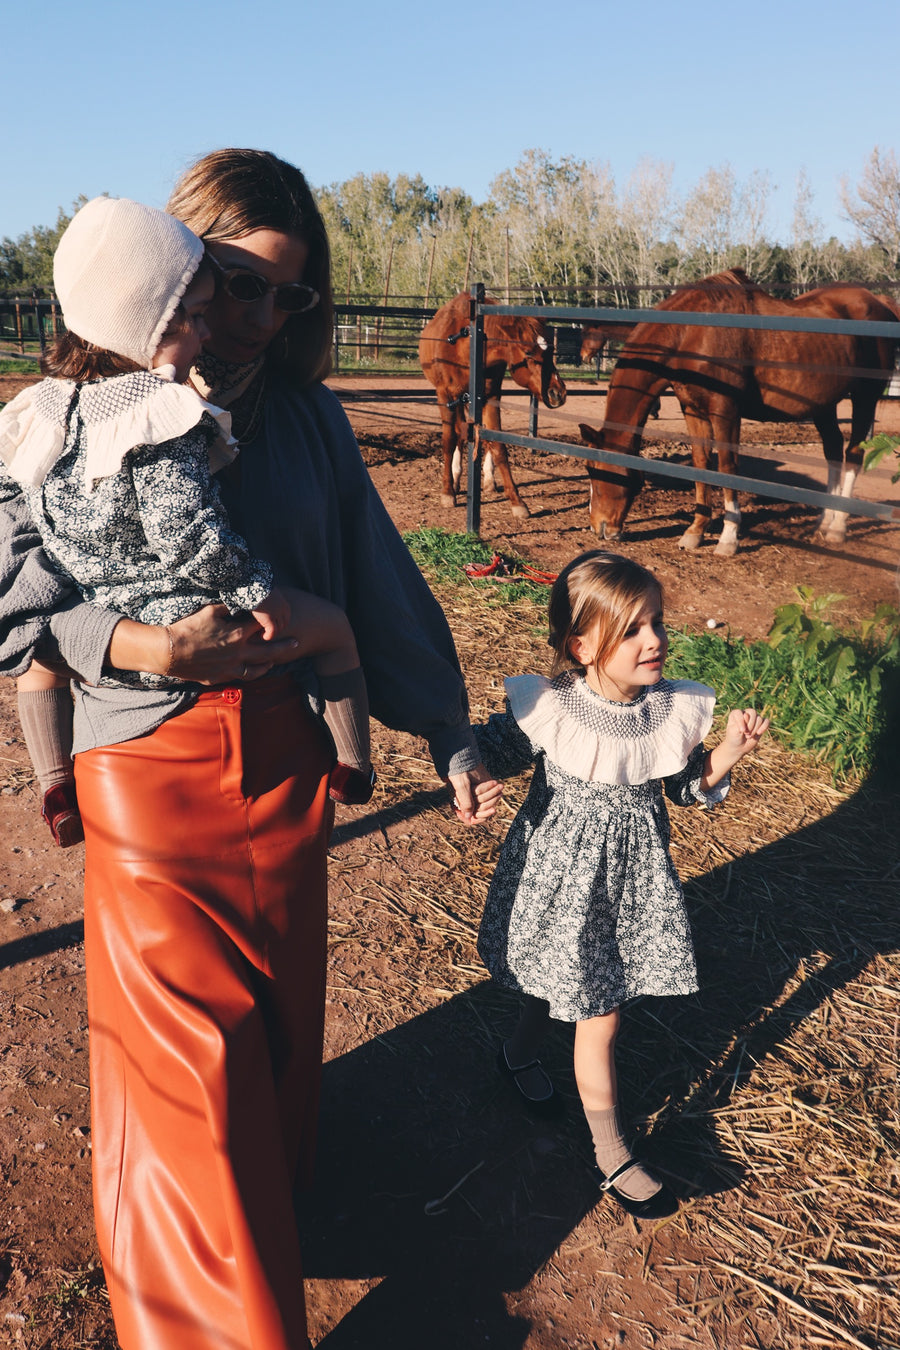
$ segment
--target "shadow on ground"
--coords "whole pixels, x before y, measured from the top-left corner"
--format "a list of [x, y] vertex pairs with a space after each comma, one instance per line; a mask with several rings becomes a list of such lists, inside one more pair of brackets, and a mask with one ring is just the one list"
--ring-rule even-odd
[[[390, 1345], [393, 1350], [449, 1350], [488, 1344], [498, 1350], [519, 1350], [529, 1335], [529, 1322], [508, 1312], [503, 1294], [525, 1287], [599, 1199], [591, 1178], [589, 1141], [571, 1075], [571, 1027], [556, 1027], [543, 1058], [566, 1097], [567, 1113], [560, 1123], [530, 1119], [492, 1065], [496, 1044], [514, 1025], [517, 1001], [485, 982], [325, 1066], [316, 1188], [299, 1202], [307, 1279], [380, 1281], [321, 1343], [330, 1350]], [[638, 1001], [625, 1017], [620, 1047], [622, 1095], [632, 1116], [653, 1123], [644, 1150], [683, 1198], [723, 1191], [741, 1182], [742, 1165], [721, 1151], [711, 1115], [834, 992], [859, 975], [872, 958], [900, 947], [896, 891], [900, 798], [872, 786], [842, 804], [825, 819], [692, 881], [685, 887], [695, 933], [702, 992], [689, 999]], [[622, 1221], [613, 1201], [604, 1198], [612, 1224]]]

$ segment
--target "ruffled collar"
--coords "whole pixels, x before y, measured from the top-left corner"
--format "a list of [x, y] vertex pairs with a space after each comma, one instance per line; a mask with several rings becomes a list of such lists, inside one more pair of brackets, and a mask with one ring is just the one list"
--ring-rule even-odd
[[128, 452], [142, 445], [160, 445], [188, 433], [207, 414], [216, 424], [219, 432], [210, 446], [210, 472], [215, 472], [233, 459], [237, 452], [229, 413], [201, 398], [193, 388], [174, 382], [175, 367], [163, 367], [153, 371], [140, 371], [80, 385], [64, 380], [46, 379], [24, 390], [0, 411], [0, 457], [12, 477], [24, 487], [39, 487], [64, 450], [70, 418], [76, 404], [84, 430], [86, 448], [84, 474], [86, 490], [90, 491], [97, 481], [117, 473]]
[[636, 785], [676, 773], [684, 768], [690, 754], [710, 730], [715, 704], [715, 693], [708, 687], [694, 682], [661, 680], [628, 703], [615, 703], [593, 692], [579, 672], [567, 671], [551, 680], [538, 674], [510, 678], [504, 682], [514, 718], [526, 735], [566, 772], [585, 781]]

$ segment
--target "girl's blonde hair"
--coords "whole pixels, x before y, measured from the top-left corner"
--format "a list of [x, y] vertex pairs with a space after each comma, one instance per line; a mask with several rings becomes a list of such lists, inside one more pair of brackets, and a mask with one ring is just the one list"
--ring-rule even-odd
[[549, 604], [549, 643], [554, 652], [553, 674], [566, 669], [583, 667], [572, 656], [568, 646], [571, 639], [595, 630], [598, 641], [596, 665], [601, 668], [624, 637], [633, 620], [651, 596], [658, 596], [662, 605], [662, 586], [652, 572], [630, 559], [601, 550], [595, 550], [583, 554], [571, 561], [560, 573], [552, 588]]
[[309, 252], [302, 280], [319, 292], [320, 303], [309, 311], [289, 317], [267, 353], [271, 366], [301, 386], [323, 379], [330, 372], [334, 314], [329, 245], [325, 225], [304, 175], [294, 166], [266, 151], [229, 148], [208, 153], [187, 169], [178, 180], [165, 208], [208, 243], [236, 240], [263, 228], [295, 237], [307, 245]]

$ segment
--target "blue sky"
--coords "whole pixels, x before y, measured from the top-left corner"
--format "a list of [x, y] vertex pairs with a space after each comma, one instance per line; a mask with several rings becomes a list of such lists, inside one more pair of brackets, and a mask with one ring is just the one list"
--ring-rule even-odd
[[15, 237], [36, 224], [51, 224], [78, 194], [108, 192], [162, 206], [179, 169], [208, 149], [230, 144], [265, 147], [298, 164], [315, 187], [363, 172], [420, 173], [432, 187], [459, 186], [482, 201], [493, 178], [531, 148], [609, 164], [620, 187], [643, 157], [673, 165], [673, 187], [684, 194], [710, 169], [730, 165], [741, 183], [756, 170], [768, 171], [775, 187], [768, 217], [769, 237], [787, 241], [799, 170], [806, 170], [824, 232], [850, 237], [837, 194], [843, 175], [855, 186], [873, 148], [900, 150], [900, 106], [896, 74], [900, 32], [899, 0], [755, 0], [689, 0], [679, 5], [653, 0], [569, 0], [564, 4], [518, 0], [344, 0], [344, 4], [305, 0], [191, 0], [177, 4], [128, 4], [118, 0], [37, 0], [5, 7], [2, 22], [4, 131], [0, 234]]

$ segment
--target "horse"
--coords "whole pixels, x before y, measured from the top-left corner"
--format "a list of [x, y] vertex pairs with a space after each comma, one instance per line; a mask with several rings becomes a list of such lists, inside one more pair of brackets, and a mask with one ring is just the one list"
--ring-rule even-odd
[[[611, 377], [603, 428], [579, 427], [585, 443], [621, 453], [638, 455], [641, 435], [653, 398], [670, 384], [679, 400], [690, 437], [694, 467], [704, 469], [715, 449], [722, 473], [736, 473], [742, 416], [759, 421], [812, 421], [821, 437], [828, 466], [828, 492], [850, 497], [862, 462], [861, 442], [869, 435], [881, 390], [892, 368], [897, 339], [805, 332], [658, 324], [649, 319], [636, 327], [623, 350]], [[899, 316], [879, 298], [860, 286], [834, 285], [815, 290], [788, 301], [771, 296], [738, 267], [680, 288], [658, 306], [657, 310], [897, 322]], [[618, 539], [629, 508], [644, 482], [637, 470], [589, 464], [591, 528], [603, 539]], [[685, 549], [699, 548], [710, 519], [710, 486], [697, 482], [694, 520], [678, 543]], [[724, 488], [724, 523], [715, 553], [732, 557], [737, 550], [740, 514], [734, 489]], [[847, 513], [829, 509], [820, 520], [817, 534], [831, 545], [845, 542]], [[851, 431], [846, 449], [837, 416], [837, 403], [848, 396], [852, 406]]]
[[584, 323], [582, 330], [582, 339], [580, 351], [580, 360], [582, 365], [586, 365], [597, 359], [602, 353], [609, 342], [626, 342], [636, 325], [632, 323], [613, 321]]
[[[440, 308], [421, 331], [418, 354], [425, 376], [436, 390], [442, 425], [442, 475], [441, 506], [455, 506], [466, 439], [466, 411], [469, 383], [469, 294], [463, 291]], [[545, 324], [535, 317], [484, 315], [485, 344], [484, 427], [500, 431], [500, 397], [504, 375], [507, 369], [516, 383], [539, 396], [548, 408], [557, 409], [566, 401], [566, 387], [555, 365]], [[484, 484], [492, 483], [494, 470], [517, 518], [524, 519], [530, 514], [513, 481], [506, 446], [498, 442], [490, 442], [483, 463]], [[486, 304], [499, 303], [488, 298]]]

